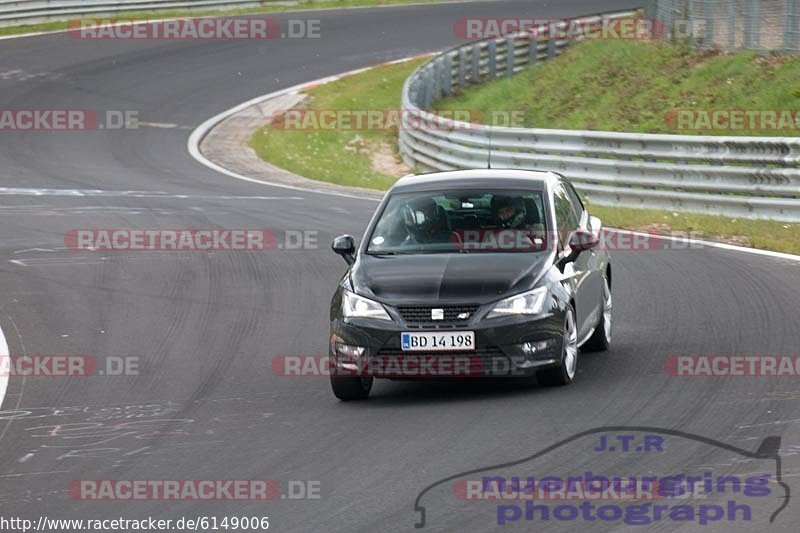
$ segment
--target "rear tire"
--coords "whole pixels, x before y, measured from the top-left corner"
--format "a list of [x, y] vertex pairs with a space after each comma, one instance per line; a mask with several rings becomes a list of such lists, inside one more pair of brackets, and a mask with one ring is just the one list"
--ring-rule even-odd
[[612, 335], [612, 302], [611, 289], [607, 274], [604, 274], [603, 299], [603, 311], [599, 322], [594, 332], [590, 338], [583, 346], [585, 350], [597, 352], [600, 351], [607, 351], [610, 347]]
[[330, 377], [331, 386], [334, 394], [337, 398], [343, 401], [354, 401], [367, 399], [370, 393], [374, 379], [371, 377], [364, 378], [360, 377]]
[[565, 331], [562, 351], [561, 360], [558, 366], [537, 372], [537, 381], [542, 385], [550, 387], [567, 385], [572, 382], [577, 372], [578, 356], [579, 353], [577, 343], [577, 329], [574, 309], [570, 306], [567, 310], [565, 321]]

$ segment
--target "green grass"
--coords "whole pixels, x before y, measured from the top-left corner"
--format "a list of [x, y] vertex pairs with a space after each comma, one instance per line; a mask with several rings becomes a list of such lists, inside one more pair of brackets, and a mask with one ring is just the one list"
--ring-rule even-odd
[[611, 227], [644, 231], [655, 233], [685, 234], [689, 237], [714, 241], [718, 241], [793, 254], [800, 254], [800, 224], [794, 224], [762, 220], [736, 219], [726, 217], [686, 213], [676, 213], [668, 211], [599, 206], [589, 206], [590, 213], [601, 218], [605, 227]]
[[[415, 3], [441, 3], [448, 0], [298, 0], [295, 2], [279, 5], [269, 2], [260, 7], [227, 9], [223, 10], [202, 10], [194, 9], [128, 12], [102, 16], [89, 14], [84, 16], [77, 15], [69, 18], [93, 18], [135, 20], [147, 20], [167, 18], [214, 16], [229, 16], [304, 10], [332, 9], [350, 7], [363, 7]], [[66, 30], [68, 19], [57, 21], [0, 27], [0, 36], [49, 31]]]
[[518, 126], [545, 128], [598, 130], [628, 132], [745, 135], [800, 135], [800, 124], [793, 130], [771, 131], [734, 130], [716, 131], [678, 130], [666, 123], [665, 116], [670, 110], [681, 109], [710, 110], [800, 110], [800, 57], [760, 56], [753, 51], [730, 54], [695, 50], [683, 45], [670, 46], [652, 42], [609, 40], [593, 40], [577, 44], [556, 60], [529, 69], [515, 76], [468, 89], [461, 94], [437, 103], [436, 109], [461, 109], [480, 110], [489, 123], [493, 111], [520, 111], [524, 122]]
[[[366, 130], [289, 130], [266, 126], [255, 133], [250, 144], [262, 158], [276, 165], [308, 178], [340, 184], [383, 190], [391, 186], [399, 176], [379, 172], [373, 169], [372, 161], [375, 150], [381, 145], [397, 159], [397, 131], [393, 130], [374, 129]], [[309, 109], [324, 110], [396, 110], [400, 108], [400, 96], [404, 81], [423, 60], [418, 60], [375, 69], [312, 89], [308, 93], [312, 99]]]

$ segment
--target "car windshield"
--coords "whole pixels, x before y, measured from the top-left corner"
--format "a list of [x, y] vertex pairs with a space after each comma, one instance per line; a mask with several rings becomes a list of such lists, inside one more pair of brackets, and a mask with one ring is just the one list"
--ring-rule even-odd
[[393, 195], [389, 200], [368, 240], [367, 254], [404, 254], [492, 252], [537, 252], [546, 248], [546, 222], [542, 193], [538, 191], [508, 190], [468, 190], [462, 191], [401, 193]]

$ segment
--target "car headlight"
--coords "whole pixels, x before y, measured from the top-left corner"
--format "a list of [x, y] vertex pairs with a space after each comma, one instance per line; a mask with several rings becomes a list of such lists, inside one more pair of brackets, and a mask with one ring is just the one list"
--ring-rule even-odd
[[343, 316], [349, 318], [369, 318], [385, 320], [392, 320], [385, 308], [379, 303], [360, 296], [348, 290], [344, 290], [342, 303], [343, 307]]
[[548, 293], [547, 287], [541, 287], [536, 289], [507, 298], [497, 303], [487, 316], [489, 318], [518, 315], [537, 315], [542, 313]]

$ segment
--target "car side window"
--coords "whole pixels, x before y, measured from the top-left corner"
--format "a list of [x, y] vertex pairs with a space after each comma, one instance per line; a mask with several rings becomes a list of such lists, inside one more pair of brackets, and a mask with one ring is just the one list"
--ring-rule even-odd
[[572, 203], [566, 190], [563, 184], [558, 184], [554, 190], [554, 205], [556, 216], [557, 231], [562, 247], [566, 247], [568, 241], [571, 235], [578, 227], [579, 221]]

